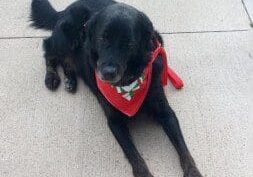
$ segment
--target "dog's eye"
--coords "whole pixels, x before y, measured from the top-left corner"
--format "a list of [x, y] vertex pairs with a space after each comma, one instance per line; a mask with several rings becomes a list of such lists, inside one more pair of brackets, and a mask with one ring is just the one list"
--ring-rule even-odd
[[125, 45], [123, 45], [129, 49], [134, 49], [136, 47], [134, 43], [125, 43]]
[[130, 43], [129, 42], [128, 47], [133, 48], [136, 46], [132, 43]]
[[100, 37], [101, 38], [97, 38], [97, 41], [105, 43], [106, 42], [108, 41], [104, 38]]

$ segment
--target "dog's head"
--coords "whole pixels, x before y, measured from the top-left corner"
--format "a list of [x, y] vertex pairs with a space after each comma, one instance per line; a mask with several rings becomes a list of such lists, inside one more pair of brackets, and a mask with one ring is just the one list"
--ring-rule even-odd
[[47, 48], [49, 48], [60, 55], [65, 55], [69, 53], [74, 51], [80, 47], [82, 47], [84, 40], [85, 36], [84, 25], [88, 20], [89, 16], [89, 11], [83, 4], [78, 1], [78, 3], [75, 3], [70, 6], [63, 12], [62, 13], [60, 19], [58, 20], [56, 25], [53, 31], [51, 36], [45, 40], [45, 44]]
[[154, 31], [152, 24], [146, 15], [130, 6], [121, 3], [119, 4], [115, 4], [106, 8], [91, 18], [87, 24], [87, 36], [85, 45], [90, 56], [90, 63], [94, 68], [101, 79], [115, 85], [124, 85], [138, 78], [150, 60], [150, 54], [153, 48], [152, 35]]

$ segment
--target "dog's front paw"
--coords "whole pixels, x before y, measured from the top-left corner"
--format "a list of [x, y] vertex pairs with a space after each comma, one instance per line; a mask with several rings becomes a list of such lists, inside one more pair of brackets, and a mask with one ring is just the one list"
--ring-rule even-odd
[[146, 169], [135, 169], [137, 170], [133, 170], [133, 173], [134, 177], [155, 177]]
[[48, 89], [54, 91], [52, 90], [56, 90], [60, 84], [60, 78], [58, 74], [57, 73], [47, 72], [45, 78], [45, 84]]
[[184, 173], [184, 177], [203, 177], [200, 173], [198, 169], [196, 168], [198, 167], [191, 167]]
[[77, 80], [72, 78], [65, 78], [65, 90], [71, 93], [75, 93], [77, 88]]

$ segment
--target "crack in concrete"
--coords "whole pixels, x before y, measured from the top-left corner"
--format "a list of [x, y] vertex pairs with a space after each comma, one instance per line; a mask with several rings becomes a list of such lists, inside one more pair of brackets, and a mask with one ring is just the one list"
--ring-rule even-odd
[[247, 15], [250, 22], [250, 25], [253, 29], [253, 20], [252, 20], [246, 5], [244, 1], [245, 0], [241, 0], [241, 1], [243, 5], [243, 7]]
[[[160, 34], [190, 34], [207, 33], [224, 33], [237, 32], [241, 32], [250, 31], [250, 29], [243, 29], [239, 30], [220, 30], [214, 31], [216, 30], [212, 31], [189, 31], [173, 32], [160, 32]], [[0, 40], [4, 40], [19, 39], [43, 39], [48, 37], [50, 36], [22, 36], [24, 37], [20, 36], [12, 36], [14, 37], [8, 36], [10, 37], [6, 36], [8, 37], [0, 37]]]

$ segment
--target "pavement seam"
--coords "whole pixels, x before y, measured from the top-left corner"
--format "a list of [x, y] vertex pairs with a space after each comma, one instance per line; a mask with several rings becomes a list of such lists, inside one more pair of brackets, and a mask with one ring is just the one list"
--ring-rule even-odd
[[209, 33], [227, 33], [236, 32], [240, 32], [251, 31], [248, 29], [243, 29], [239, 30], [219, 30], [215, 31], [217, 30], [211, 31], [200, 31], [186, 32], [188, 31], [184, 32], [185, 31], [179, 32], [162, 32], [159, 34], [194, 34]]
[[[189, 32], [185, 31], [184, 33], [184, 31], [178, 32], [160, 32], [160, 34], [193, 34], [210, 33], [224, 33], [239, 32], [243, 32], [250, 31], [250, 29], [243, 29], [239, 30], [225, 30], [209, 31], [191, 31], [193, 32], [187, 31]], [[0, 37], [0, 40], [4, 40], [17, 39], [43, 39], [48, 37], [50, 36], [23, 36], [25, 37], [19, 36], [15, 36], [13, 37]]]
[[49, 37], [50, 36], [22, 36], [24, 37], [20, 36], [9, 37], [11, 36], [7, 37], [0, 37], [0, 40], [4, 40], [8, 39], [6, 40], [11, 39], [33, 39], [33, 38], [35, 39], [40, 38], [38, 39], [43, 38], [41, 39]]

